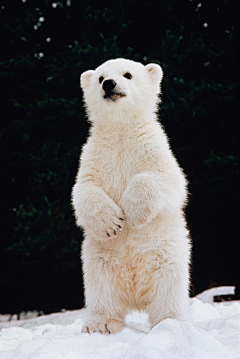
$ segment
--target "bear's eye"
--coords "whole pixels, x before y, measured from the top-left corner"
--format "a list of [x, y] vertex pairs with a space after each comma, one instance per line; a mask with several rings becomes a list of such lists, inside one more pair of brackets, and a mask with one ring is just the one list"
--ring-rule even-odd
[[128, 72], [123, 75], [123, 76], [128, 79], [132, 79], [132, 75]]
[[103, 75], [102, 77], [101, 75], [99, 78], [99, 83], [101, 84], [104, 79]]

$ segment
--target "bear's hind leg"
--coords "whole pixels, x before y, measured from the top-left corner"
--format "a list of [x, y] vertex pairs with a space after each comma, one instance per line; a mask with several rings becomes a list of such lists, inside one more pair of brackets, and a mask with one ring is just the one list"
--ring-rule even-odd
[[177, 319], [182, 320], [186, 320], [188, 316], [188, 300], [189, 296], [188, 294], [189, 282], [188, 265], [182, 266], [174, 264], [168, 264], [161, 269], [159, 275], [157, 279], [156, 291], [153, 299], [147, 310], [152, 327], [167, 318]]
[[118, 268], [113, 258], [113, 255], [96, 243], [96, 247], [89, 246], [86, 241], [83, 246], [82, 255], [83, 261], [85, 292], [86, 308], [86, 315], [82, 332], [89, 333], [95, 332], [104, 333], [117, 333], [124, 327], [124, 319], [127, 309], [125, 304], [122, 300], [121, 291], [119, 287], [118, 274]]

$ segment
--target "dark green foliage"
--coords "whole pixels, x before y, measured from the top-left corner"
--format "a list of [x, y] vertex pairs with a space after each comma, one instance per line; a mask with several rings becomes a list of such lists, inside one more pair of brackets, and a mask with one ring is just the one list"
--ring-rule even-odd
[[186, 0], [158, 1], [123, 0], [102, 2], [94, 0], [84, 2], [73, 0], [71, 7], [67, 7], [65, 2], [59, 2], [55, 9], [50, 1], [30, 1], [6, 0], [0, 11], [0, 36], [2, 52], [0, 60], [1, 111], [1, 184], [2, 188], [0, 262], [0, 284], [3, 291], [1, 311], [19, 311], [25, 309], [42, 309], [46, 311], [80, 307], [83, 303], [79, 250], [82, 236], [80, 230], [76, 228], [70, 204], [70, 195], [77, 169], [79, 153], [87, 135], [88, 127], [82, 105], [79, 78], [80, 73], [88, 69], [93, 69], [109, 58], [124, 57], [145, 63], [156, 62], [162, 66], [165, 74], [162, 86], [161, 122], [170, 138], [173, 150], [190, 181], [190, 204], [186, 210], [193, 239], [193, 269], [194, 285], [197, 292], [206, 287], [212, 281], [222, 284], [236, 283], [238, 279], [234, 247], [237, 236], [236, 227], [237, 185], [238, 181], [236, 123], [236, 113], [235, 16], [232, 2], [217, 0], [201, 3]]

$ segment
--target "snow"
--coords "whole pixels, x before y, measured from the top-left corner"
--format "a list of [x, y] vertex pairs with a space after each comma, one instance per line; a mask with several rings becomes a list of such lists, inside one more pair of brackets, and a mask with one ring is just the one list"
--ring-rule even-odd
[[[128, 326], [119, 333], [114, 335], [92, 334], [82, 334], [81, 331], [85, 310], [69, 311], [37, 317], [35, 312], [31, 317], [29, 312], [20, 316], [20, 321], [13, 316], [10, 322], [7, 315], [0, 315], [0, 359], [7, 359], [141, 359], [240, 359], [240, 302], [205, 303], [196, 297], [189, 300], [189, 321], [179, 321], [171, 319], [164, 320], [147, 333], [149, 329], [148, 317], [146, 313], [140, 313], [136, 311], [126, 317], [126, 322]], [[204, 298], [208, 298], [212, 295], [218, 295], [223, 290], [224, 294], [228, 294], [233, 289], [220, 289], [206, 293]]]
[[221, 287], [215, 287], [207, 290], [203, 292], [196, 296], [196, 298], [200, 299], [203, 303], [213, 303], [214, 301], [214, 296], [225, 295], [234, 295], [235, 293], [235, 287], [233, 286], [225, 286]]

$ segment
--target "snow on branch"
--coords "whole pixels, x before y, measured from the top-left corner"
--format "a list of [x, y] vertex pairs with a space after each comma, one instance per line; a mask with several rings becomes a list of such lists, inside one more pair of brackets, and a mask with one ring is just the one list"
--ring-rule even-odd
[[215, 287], [204, 291], [196, 296], [194, 297], [200, 300], [204, 303], [212, 303], [214, 302], [214, 298], [215, 296], [226, 295], [234, 295], [235, 293], [235, 286], [224, 286], [220, 287]]

